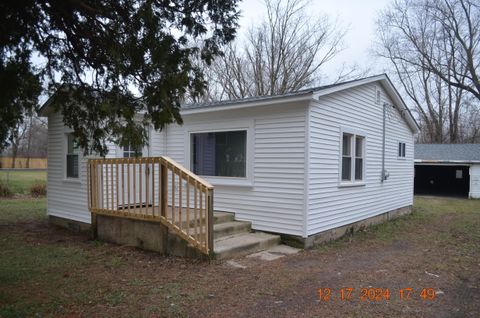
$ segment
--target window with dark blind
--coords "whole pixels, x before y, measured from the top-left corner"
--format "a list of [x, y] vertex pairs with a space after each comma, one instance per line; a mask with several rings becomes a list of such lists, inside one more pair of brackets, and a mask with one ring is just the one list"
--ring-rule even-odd
[[229, 177], [246, 177], [246, 155], [247, 131], [224, 131], [218, 132], [195, 133], [191, 134], [191, 169], [196, 174], [206, 176]]

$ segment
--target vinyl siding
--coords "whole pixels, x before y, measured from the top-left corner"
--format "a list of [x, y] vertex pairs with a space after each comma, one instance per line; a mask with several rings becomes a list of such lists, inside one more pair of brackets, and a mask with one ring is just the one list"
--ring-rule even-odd
[[[381, 182], [383, 102], [392, 103], [380, 85], [366, 84], [321, 97], [316, 102], [312, 102], [309, 113], [309, 124], [308, 187], [307, 234], [310, 235], [365, 219], [394, 209], [412, 205], [413, 201], [413, 133], [396, 109], [387, 119], [386, 126], [385, 167], [391, 176], [382, 184]], [[352, 130], [365, 137], [365, 168], [364, 185], [353, 187], [339, 187], [339, 177], [341, 165], [341, 140], [342, 130]], [[399, 142], [406, 142], [406, 158], [400, 160], [397, 156]], [[382, 101], [377, 104], [375, 99], [377, 86], [381, 91]]]
[[[80, 150], [79, 159], [79, 178], [66, 180], [66, 135], [72, 130], [64, 126], [61, 114], [57, 113], [51, 113], [48, 118], [48, 159], [47, 182], [47, 213], [50, 215], [82, 222], [87, 223], [91, 223], [91, 217], [88, 208], [87, 183], [87, 160]], [[115, 157], [115, 144], [108, 144], [109, 151], [107, 157]]]
[[480, 198], [480, 164], [472, 164], [470, 167], [470, 190], [469, 197], [472, 198], [476, 198], [476, 199]]
[[[223, 110], [208, 113], [183, 115], [184, 125], [170, 125], [161, 132], [152, 131], [148, 150], [143, 155], [158, 156], [167, 155], [190, 170], [190, 132], [224, 131], [242, 129], [247, 129], [247, 179], [236, 185], [228, 184], [220, 178], [205, 178], [215, 186], [214, 197], [214, 209], [234, 212], [237, 219], [251, 221], [253, 229], [302, 236], [306, 236], [351, 223], [401, 207], [411, 205], [413, 201], [413, 133], [399, 114], [387, 120], [386, 131], [386, 168], [390, 174], [390, 178], [381, 184], [382, 126], [382, 104], [391, 101], [382, 89], [382, 103], [376, 104], [375, 97], [376, 83], [359, 86], [321, 97], [316, 101], [300, 103], [280, 104], [240, 109]], [[65, 134], [70, 131], [63, 125], [60, 114], [51, 114], [49, 118], [48, 147], [48, 214], [88, 223], [91, 218], [87, 206], [86, 159], [80, 155], [79, 179], [75, 182], [65, 181]], [[339, 187], [341, 129], [353, 129], [365, 136], [365, 185], [357, 187]], [[397, 159], [398, 142], [406, 142], [406, 159]], [[117, 150], [114, 144], [110, 144], [108, 157], [122, 156], [122, 151]]]
[[254, 229], [302, 236], [304, 223], [305, 157], [305, 141], [306, 105], [290, 104], [252, 108], [245, 110], [231, 110], [206, 114], [188, 115], [183, 116], [184, 122], [183, 126], [171, 125], [166, 129], [167, 142], [165, 154], [189, 169], [189, 133], [197, 131], [208, 131], [238, 129], [248, 127], [247, 138], [253, 145], [247, 145], [247, 151], [251, 156], [247, 163], [247, 169], [251, 169], [251, 184], [242, 186], [220, 185], [210, 178], [206, 177], [215, 187], [214, 194], [214, 208], [218, 210], [234, 212], [237, 220], [250, 220]]
[[47, 202], [47, 213], [50, 215], [70, 219], [81, 222], [90, 223], [90, 214], [88, 210], [85, 158], [80, 153], [79, 158], [79, 176], [78, 180], [65, 180], [66, 172], [65, 150], [66, 144], [66, 135], [70, 130], [63, 125], [62, 118], [59, 113], [54, 113], [49, 116], [48, 123], [48, 157], [47, 188], [48, 197]]

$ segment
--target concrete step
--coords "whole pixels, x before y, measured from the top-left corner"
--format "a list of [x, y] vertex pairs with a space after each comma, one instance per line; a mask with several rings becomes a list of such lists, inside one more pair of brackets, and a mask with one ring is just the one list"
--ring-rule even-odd
[[234, 213], [224, 212], [218, 211], [214, 211], [214, 224], [217, 224], [227, 222], [231, 222], [235, 220], [234, 217]]
[[[226, 222], [230, 222], [234, 221], [234, 215], [233, 213], [223, 212], [214, 211], [214, 224], [217, 224]], [[191, 211], [189, 215], [189, 222], [187, 222], [187, 218], [186, 213], [182, 213], [182, 218], [181, 227], [183, 228], [190, 227], [194, 227], [195, 223], [195, 216], [194, 212]], [[205, 224], [205, 218], [200, 219], [202, 220], [197, 220], [198, 224]], [[176, 226], [180, 226], [180, 222], [177, 218], [175, 221]], [[171, 217], [169, 217], [170, 222], [171, 221]], [[189, 224], [189, 226], [186, 225]]]
[[250, 232], [251, 228], [251, 224], [250, 222], [240, 221], [232, 221], [228, 222], [225, 222], [214, 224], [214, 238], [216, 239], [240, 233], [246, 233]]
[[280, 235], [274, 235], [261, 232], [256, 232], [254, 233], [244, 233], [223, 237], [215, 240], [214, 245], [214, 253], [216, 259], [223, 259], [243, 256], [267, 249], [280, 243]]

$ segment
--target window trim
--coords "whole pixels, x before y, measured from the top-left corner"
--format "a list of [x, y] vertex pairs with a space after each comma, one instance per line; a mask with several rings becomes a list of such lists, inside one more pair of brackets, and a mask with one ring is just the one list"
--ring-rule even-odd
[[[367, 134], [362, 131], [345, 128], [341, 128], [339, 142], [340, 140], [339, 153], [338, 180], [338, 187], [352, 187], [363, 186], [366, 184], [365, 179], [366, 174], [367, 148]], [[350, 144], [351, 155], [351, 159], [350, 180], [342, 180], [343, 154], [343, 137], [345, 133], [351, 135]], [[355, 170], [356, 138], [360, 136], [363, 140], [362, 145], [362, 180], [355, 180]]]
[[252, 187], [254, 183], [253, 173], [254, 159], [254, 138], [253, 121], [240, 121], [236, 122], [234, 121], [227, 124], [223, 123], [220, 125], [217, 124], [209, 125], [204, 124], [200, 125], [193, 125], [186, 130], [184, 138], [185, 142], [185, 151], [184, 149], [185, 157], [185, 166], [191, 171], [192, 148], [191, 146], [192, 134], [237, 131], [246, 131], [246, 177], [235, 177], [213, 176], [207, 176], [199, 175], [213, 185], [228, 186], [233, 186]]
[[69, 136], [72, 135], [73, 131], [69, 131], [64, 133], [64, 139], [63, 160], [62, 158], [63, 166], [63, 173], [64, 179], [63, 177], [64, 182], [78, 183], [80, 182], [81, 164], [81, 155], [80, 148], [76, 155], [77, 157], [78, 166], [77, 177], [69, 177], [67, 171], [68, 167], [67, 158], [68, 155], [73, 155], [68, 152], [69, 150], [68, 148]]

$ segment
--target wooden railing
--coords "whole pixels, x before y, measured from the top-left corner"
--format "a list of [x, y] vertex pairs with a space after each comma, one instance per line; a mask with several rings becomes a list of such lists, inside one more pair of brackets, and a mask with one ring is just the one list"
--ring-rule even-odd
[[140, 158], [93, 159], [88, 160], [88, 195], [89, 209], [92, 214], [92, 228], [96, 229], [96, 214], [160, 222], [203, 253], [209, 255], [213, 252], [213, 186], [168, 157], [146, 157]]

